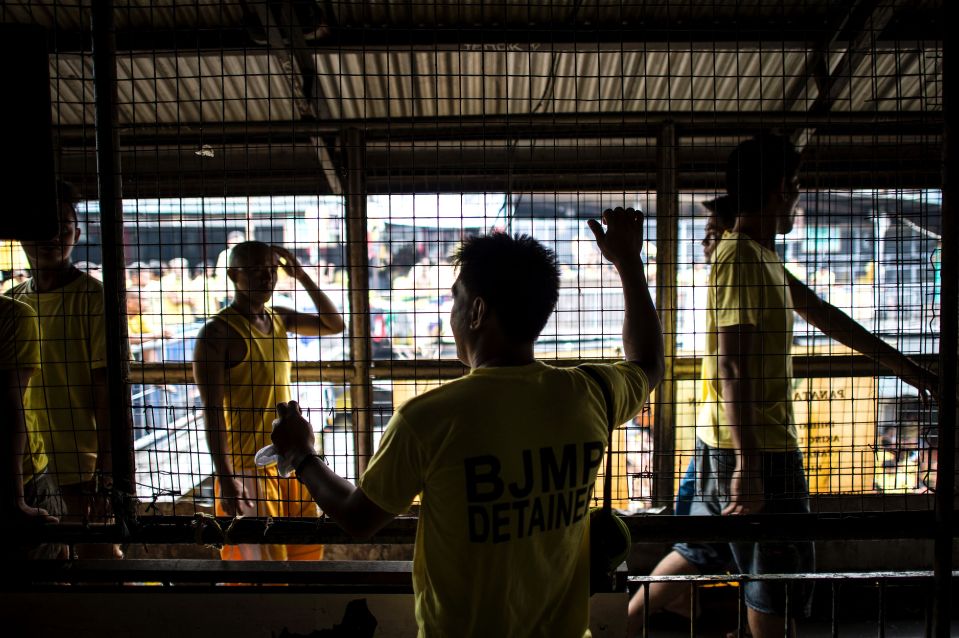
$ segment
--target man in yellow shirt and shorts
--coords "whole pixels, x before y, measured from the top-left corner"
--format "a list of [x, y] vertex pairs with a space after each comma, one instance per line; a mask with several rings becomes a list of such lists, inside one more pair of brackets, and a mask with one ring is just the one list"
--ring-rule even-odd
[[[107, 391], [103, 285], [72, 264], [71, 255], [81, 235], [76, 208], [81, 196], [69, 182], [57, 181], [60, 221], [57, 236], [45, 241], [24, 241], [23, 246], [31, 267], [31, 278], [12, 288], [6, 295], [28, 304], [37, 314], [41, 347], [39, 370], [31, 379], [23, 401], [28, 419], [34, 419], [49, 461], [48, 471], [57, 482], [65, 505], [64, 522], [106, 522], [109, 506], [104, 489], [112, 486], [112, 467], [110, 449], [109, 397]], [[96, 546], [79, 546], [80, 558], [122, 557], [118, 546], [112, 546], [112, 551], [104, 551]]]
[[[288, 332], [311, 337], [341, 333], [345, 324], [333, 303], [316, 285], [291, 252], [283, 248], [249, 240], [232, 247], [227, 275], [236, 289], [232, 301], [205, 324], [198, 335], [194, 352], [193, 371], [203, 404], [204, 425], [215, 468], [215, 512], [220, 516], [318, 517], [319, 513], [314, 502], [295, 480], [279, 476], [275, 463], [259, 468], [254, 463], [255, 452], [268, 444], [276, 404], [290, 400], [291, 366]], [[220, 556], [226, 560], [321, 560], [323, 553], [322, 545], [225, 545]], [[316, 313], [303, 313], [287, 308], [267, 306], [277, 282], [277, 271], [280, 266], [308, 292], [316, 308]]]

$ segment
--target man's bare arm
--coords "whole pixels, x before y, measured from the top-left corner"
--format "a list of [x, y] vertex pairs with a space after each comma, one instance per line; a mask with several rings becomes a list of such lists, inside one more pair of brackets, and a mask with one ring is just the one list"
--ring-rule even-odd
[[787, 277], [795, 311], [807, 321], [830, 338], [870, 358], [889, 369], [898, 377], [916, 388], [923, 394], [929, 393], [934, 396], [938, 391], [938, 376], [923, 367], [875, 335], [839, 309], [822, 299], [811, 289], [788, 272]]
[[27, 452], [28, 438], [23, 409], [23, 395], [34, 369], [22, 368], [0, 372], [0, 422], [6, 423], [10, 430], [3, 436], [3, 462], [5, 466], [6, 497], [3, 499], [4, 509], [11, 518], [15, 517], [21, 520], [38, 520], [55, 523], [59, 520], [42, 509], [28, 506], [24, 497], [23, 472], [22, 467], [24, 456]]
[[254, 505], [235, 476], [230, 450], [227, 427], [224, 413], [225, 383], [227, 372], [227, 345], [229, 337], [226, 326], [215, 320], [210, 320], [198, 334], [194, 351], [193, 372], [202, 403], [203, 425], [214, 466], [214, 471], [219, 480], [224, 508], [229, 515], [242, 514], [253, 509]]
[[317, 313], [303, 313], [292, 309], [280, 308], [274, 309], [282, 314], [287, 327], [292, 332], [305, 336], [321, 336], [341, 333], [345, 327], [345, 322], [330, 298], [320, 289], [291, 252], [279, 246], [273, 246], [273, 250], [281, 258], [281, 267], [303, 287], [310, 297], [316, 309]]
[[275, 422], [271, 438], [277, 450], [297, 465], [297, 477], [306, 487], [323, 512], [335, 521], [350, 535], [362, 539], [370, 537], [395, 517], [392, 513], [385, 511], [368, 498], [362, 490], [335, 473], [314, 454], [315, 437], [312, 426], [302, 415], [296, 402], [277, 405], [278, 418]]
[[734, 447], [736, 463], [730, 487], [730, 502], [722, 513], [729, 515], [757, 513], [763, 508], [764, 489], [762, 477], [762, 451], [755, 427], [757, 423], [756, 414], [754, 381], [751, 377], [748, 364], [749, 357], [758, 350], [757, 343], [758, 337], [755, 327], [748, 324], [719, 328], [718, 343], [718, 364], [719, 382], [722, 388], [722, 405]]

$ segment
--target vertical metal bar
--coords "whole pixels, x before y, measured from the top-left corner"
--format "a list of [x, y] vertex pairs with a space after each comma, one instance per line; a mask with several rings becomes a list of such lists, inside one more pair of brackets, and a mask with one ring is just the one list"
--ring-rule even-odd
[[352, 128], [345, 131], [344, 140], [348, 171], [346, 201], [346, 233], [350, 311], [350, 351], [355, 372], [350, 391], [354, 447], [356, 458], [356, 473], [357, 479], [365, 470], [373, 451], [372, 430], [372, 392], [370, 371], [372, 358], [369, 292], [369, 262], [367, 244], [367, 200], [365, 135], [358, 129]]
[[649, 632], [648, 628], [649, 622], [649, 611], [650, 589], [652, 585], [652, 582], [647, 582], [643, 588], [644, 603], [643, 608], [643, 623], [642, 638], [648, 638]]
[[788, 580], [783, 580], [784, 592], [784, 611], [785, 609], [784, 620], [783, 636], [791, 636], [790, 630], [791, 624], [790, 620], [791, 616], [790, 611], [790, 592], [791, 588], [790, 586], [791, 582]]
[[934, 635], [944, 638], [949, 635], [952, 608], [951, 587], [953, 552], [952, 524], [955, 492], [956, 444], [955, 430], [956, 416], [957, 353], [959, 349], [959, 225], [951, 210], [956, 201], [956, 171], [948, 169], [956, 160], [952, 127], [956, 114], [948, 109], [948, 105], [954, 105], [954, 88], [948, 75], [951, 70], [953, 45], [947, 37], [943, 42], [943, 104], [944, 122], [942, 160], [942, 180], [943, 186], [941, 216], [942, 220], [940, 372], [939, 405], [939, 450], [936, 477], [936, 525], [934, 575]]
[[696, 605], [695, 596], [695, 586], [690, 582], [689, 606], [690, 628], [690, 636], [695, 636], [695, 609]]
[[885, 621], [886, 611], [885, 592], [886, 582], [883, 580], [879, 580], [878, 586], [878, 638], [884, 638], [885, 634]]
[[696, 632], [696, 618], [697, 596], [697, 589], [695, 581], [690, 581], [690, 638], [695, 638]]
[[114, 487], [122, 503], [114, 503], [117, 525], [130, 525], [136, 512], [132, 510], [134, 487], [133, 428], [128, 387], [130, 352], [126, 316], [125, 266], [122, 200], [120, 172], [120, 153], [117, 130], [117, 96], [114, 17], [113, 3], [108, 0], [95, 0], [92, 5], [93, 64], [95, 103], [95, 130], [99, 205], [101, 225], [107, 373]]
[[837, 613], [838, 609], [838, 593], [839, 583], [832, 581], [831, 584], [831, 638], [838, 638], [839, 634]]
[[668, 123], [661, 128], [657, 141], [656, 241], [657, 254], [655, 290], [657, 306], [664, 331], [665, 365], [664, 379], [656, 389], [654, 399], [654, 449], [652, 499], [654, 506], [668, 506], [672, 504], [674, 493], [675, 453], [675, 398], [674, 363], [676, 354], [678, 229], [679, 196], [677, 186], [677, 138], [675, 125]]

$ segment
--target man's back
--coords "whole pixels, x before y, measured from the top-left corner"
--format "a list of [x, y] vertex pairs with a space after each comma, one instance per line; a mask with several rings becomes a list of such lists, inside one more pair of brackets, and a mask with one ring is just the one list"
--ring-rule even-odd
[[784, 264], [777, 254], [740, 233], [726, 232], [716, 251], [708, 288], [707, 353], [703, 360], [704, 401], [697, 424], [697, 436], [711, 446], [727, 449], [732, 446], [727, 424], [719, 363], [718, 330], [731, 326], [748, 325], [755, 329], [760, 345], [749, 359], [749, 377], [756, 384], [754, 398], [758, 425], [767, 426], [756, 434], [762, 437], [759, 443], [764, 450], [786, 451], [796, 449], [797, 441], [791, 403], [793, 316], [792, 303]]
[[[370, 499], [388, 512], [403, 513], [417, 494], [423, 492], [414, 566], [417, 617], [424, 635], [518, 635], [583, 636], [588, 620], [588, 518], [590, 494], [607, 440], [605, 405], [600, 388], [583, 372], [535, 363], [525, 366], [476, 368], [470, 375], [408, 402], [394, 417], [360, 485]], [[649, 391], [646, 377], [637, 366], [623, 363], [612, 366], [597, 366], [613, 392], [618, 422], [625, 422], [641, 409]]]

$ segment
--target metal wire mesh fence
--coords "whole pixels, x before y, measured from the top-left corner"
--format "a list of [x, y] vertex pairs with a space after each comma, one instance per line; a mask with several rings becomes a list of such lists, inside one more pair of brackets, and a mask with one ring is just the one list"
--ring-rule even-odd
[[[938, 3], [758, 3], [742, 9], [729, 3], [548, 3], [144, 2], [117, 4], [110, 24], [94, 34], [86, 2], [11, 2], [0, 9], [2, 21], [47, 28], [59, 176], [77, 187], [57, 240], [38, 244], [3, 243], [0, 259], [5, 294], [30, 304], [39, 318], [39, 367], [22, 399], [37, 447], [20, 455], [66, 500], [61, 522], [108, 521], [95, 507], [113, 469], [128, 472], [129, 494], [113, 502], [126, 535], [153, 525], [178, 543], [213, 532], [175, 526], [198, 514], [298, 523], [321, 514], [293, 479], [257, 480], [256, 451], [267, 444], [275, 402], [298, 400], [332, 469], [353, 482], [364, 472], [398, 406], [469, 371], [459, 362], [451, 321], [454, 252], [466, 236], [495, 232], [531, 235], [555, 252], [561, 273], [558, 304], [536, 343], [535, 358], [559, 366], [623, 358], [624, 299], [617, 271], [601, 255], [585, 222], [618, 205], [644, 210], [646, 273], [665, 328], [667, 375], [642, 412], [615, 433], [614, 466], [603, 469], [597, 487], [611, 480], [616, 509], [635, 514], [679, 510], [703, 469], [696, 464], [710, 410], [716, 413], [716, 308], [716, 248], [745, 232], [728, 208], [727, 157], [743, 141], [760, 132], [779, 132], [802, 152], [792, 227], [768, 246], [791, 293], [788, 327], [776, 327], [786, 352], [759, 354], [791, 358], [793, 369], [766, 370], [763, 382], [785, 388], [791, 446], [800, 450], [813, 513], [933, 510], [939, 469], [943, 448], [934, 374], [944, 327], [942, 257], [946, 249], [941, 172], [943, 93], [942, 40], [929, 35]], [[107, 394], [111, 347], [130, 363], [119, 371], [125, 399]], [[328, 525], [308, 522], [288, 535], [295, 545], [311, 531], [337, 537]], [[47, 533], [74, 541], [86, 538], [62, 524]], [[98, 64], [109, 64], [116, 81], [97, 80]], [[239, 492], [253, 503], [243, 512], [232, 503]], [[120, 161], [114, 170], [97, 160], [112, 152]], [[123, 198], [118, 226], [108, 209]], [[107, 340], [107, 324], [129, 341]], [[105, 169], [119, 181], [104, 191]]]

